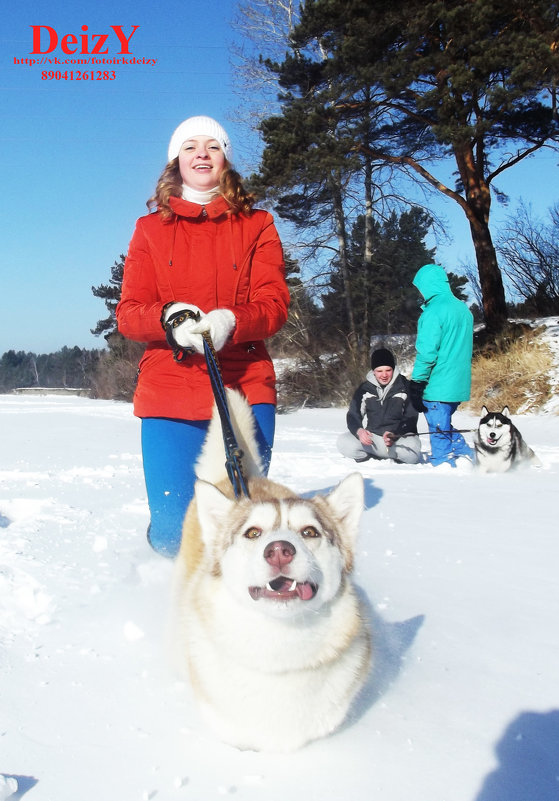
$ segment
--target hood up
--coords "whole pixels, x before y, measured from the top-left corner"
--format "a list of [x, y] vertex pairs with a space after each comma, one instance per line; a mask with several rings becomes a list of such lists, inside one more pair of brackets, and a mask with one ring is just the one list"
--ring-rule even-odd
[[420, 268], [413, 279], [412, 283], [419, 291], [426, 302], [436, 295], [448, 292], [450, 291], [449, 281], [446, 272], [440, 265], [432, 264], [427, 264]]

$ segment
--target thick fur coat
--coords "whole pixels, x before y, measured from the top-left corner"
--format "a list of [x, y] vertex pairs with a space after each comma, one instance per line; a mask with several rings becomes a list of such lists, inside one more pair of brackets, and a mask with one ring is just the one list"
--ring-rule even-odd
[[353, 700], [365, 682], [370, 666], [370, 637], [360, 603], [350, 579], [354, 545], [363, 503], [362, 477], [357, 473], [349, 476], [327, 495], [305, 500], [291, 490], [261, 477], [250, 409], [238, 394], [228, 393], [230, 408], [240, 446], [244, 450], [250, 497], [235, 500], [224, 467], [223, 443], [219, 423], [214, 417], [198, 466], [195, 496], [185, 518], [181, 549], [176, 562], [173, 635], [175, 660], [188, 675], [203, 714], [219, 738], [239, 748], [282, 752], [293, 750], [336, 729], [345, 720]]

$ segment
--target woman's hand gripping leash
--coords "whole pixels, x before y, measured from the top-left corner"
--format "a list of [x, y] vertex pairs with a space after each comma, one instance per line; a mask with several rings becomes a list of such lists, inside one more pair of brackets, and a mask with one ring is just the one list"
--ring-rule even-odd
[[[223, 345], [230, 335], [235, 323], [234, 314], [228, 310], [216, 310], [205, 315], [194, 305], [172, 303], [163, 309], [163, 320], [168, 344], [172, 348], [175, 361], [182, 363], [194, 353], [204, 353], [209, 376], [221, 423], [226, 459], [226, 468], [236, 499], [243, 495], [249, 497], [248, 487], [242, 465], [243, 452], [238, 445], [233, 429], [224, 386], [216, 350], [211, 332], [213, 327], [221, 343], [225, 333], [224, 328], [228, 329]], [[213, 314], [213, 319], [206, 323]]]
[[168, 343], [173, 350], [175, 360], [180, 363], [189, 355], [195, 352], [201, 354], [205, 353], [203, 333], [209, 333], [214, 351], [220, 351], [229, 339], [235, 327], [235, 317], [232, 311], [228, 309], [217, 309], [205, 314], [195, 305], [178, 302], [172, 302], [164, 307], [162, 317]]

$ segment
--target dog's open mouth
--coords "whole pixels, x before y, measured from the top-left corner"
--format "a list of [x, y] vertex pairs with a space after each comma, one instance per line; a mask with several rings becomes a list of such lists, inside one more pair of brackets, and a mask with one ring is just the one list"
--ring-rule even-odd
[[311, 600], [316, 594], [318, 590], [318, 586], [310, 581], [300, 582], [284, 576], [279, 576], [262, 587], [256, 586], [248, 587], [250, 596], [255, 600], [263, 598], [278, 600], [284, 600], [299, 599], [303, 601]]

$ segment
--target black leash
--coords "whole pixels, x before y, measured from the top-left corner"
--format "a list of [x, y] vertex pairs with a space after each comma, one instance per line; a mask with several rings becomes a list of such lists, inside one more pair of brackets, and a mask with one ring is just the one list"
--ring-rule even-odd
[[[225, 464], [228, 476], [233, 488], [236, 500], [242, 495], [249, 499], [248, 485], [244, 474], [242, 464], [243, 452], [237, 442], [234, 432], [229, 411], [225, 389], [217, 356], [209, 332], [203, 332], [204, 354], [209, 376], [221, 423], [226, 459]], [[167, 341], [172, 349], [175, 361], [182, 364], [194, 351], [190, 348], [180, 348], [174, 339], [173, 330], [187, 318], [199, 320], [200, 315], [189, 310], [182, 310], [171, 315], [165, 324]]]
[[241, 494], [248, 498], [250, 497], [247, 484], [242, 465], [243, 452], [237, 442], [233, 429], [227, 401], [225, 389], [217, 356], [208, 332], [202, 334], [204, 341], [204, 352], [210, 380], [221, 422], [226, 459], [225, 464], [229, 479], [233, 487], [235, 498], [239, 498]]
[[450, 430], [441, 430], [438, 425], [433, 431], [418, 432], [418, 436], [423, 436], [431, 434], [431, 433], [450, 434], [455, 432], [460, 433], [472, 433], [478, 430], [476, 429], [456, 429], [454, 428]]

